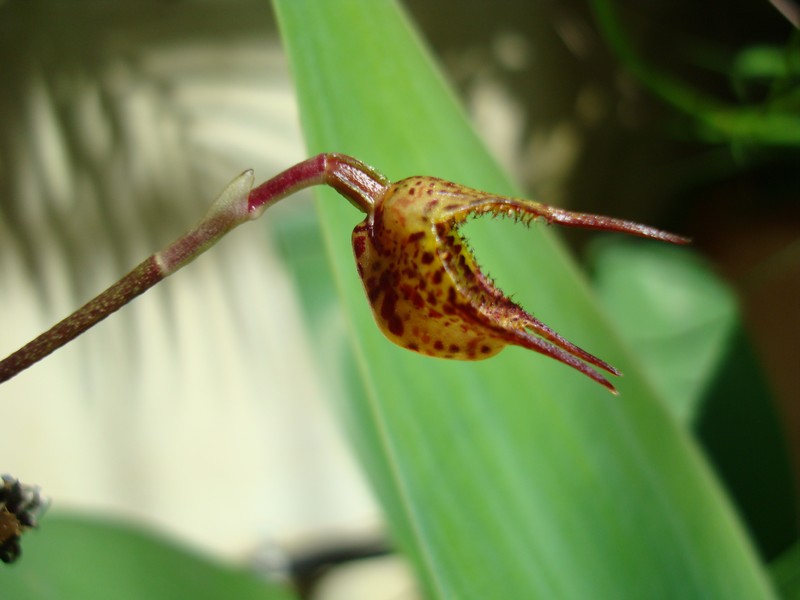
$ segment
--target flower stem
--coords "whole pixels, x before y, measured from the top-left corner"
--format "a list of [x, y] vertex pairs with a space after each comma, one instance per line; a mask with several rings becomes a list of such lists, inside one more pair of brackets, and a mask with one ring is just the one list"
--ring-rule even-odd
[[160, 281], [165, 277], [155, 260], [155, 256], [151, 256], [136, 267], [116, 283], [73, 313], [0, 362], [0, 382], [6, 381], [67, 343], [103, 319], [117, 310]]
[[292, 167], [253, 189], [253, 173], [250, 169], [234, 179], [210, 207], [203, 219], [187, 233], [160, 251], [150, 256], [117, 282], [70, 315], [0, 362], [0, 383], [8, 380], [70, 341], [122, 307], [160, 281], [192, 261], [238, 225], [257, 218], [270, 206], [282, 199], [306, 187], [323, 184], [334, 188], [355, 206], [366, 213], [386, 188], [388, 181], [383, 175], [354, 158], [338, 154], [329, 153], [316, 156]]

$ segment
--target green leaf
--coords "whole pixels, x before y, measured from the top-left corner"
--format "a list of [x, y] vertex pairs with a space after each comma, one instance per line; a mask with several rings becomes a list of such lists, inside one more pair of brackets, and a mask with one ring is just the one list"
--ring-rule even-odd
[[722, 281], [689, 249], [642, 243], [608, 237], [591, 246], [589, 254], [600, 298], [617, 328], [636, 349], [639, 362], [676, 418], [695, 434], [736, 503], [763, 555], [770, 557], [784, 548], [796, 536], [795, 501], [787, 448], [768, 388], [739, 321], [735, 298]]
[[798, 537], [797, 500], [789, 450], [773, 396], [759, 360], [752, 347], [742, 324], [738, 322], [732, 333], [725, 357], [707, 391], [692, 429], [736, 504], [739, 513], [748, 525], [762, 557], [768, 561], [784, 550]]
[[771, 564], [770, 571], [776, 586], [785, 600], [796, 600], [800, 599], [800, 542], [796, 542], [793, 546]]
[[[22, 542], [23, 554], [17, 563], [4, 568], [2, 575], [2, 597], [32, 600], [68, 599], [95, 600], [149, 600], [168, 599], [217, 600], [225, 598], [271, 600], [290, 600], [295, 597], [286, 590], [267, 583], [253, 574], [220, 565], [177, 546], [143, 530], [128, 525], [95, 519], [51, 515], [45, 517], [39, 529], [25, 534]], [[212, 518], [225, 518], [222, 512]]]
[[[717, 98], [701, 88], [692, 85], [650, 63], [638, 52], [618, 16], [616, 3], [609, 0], [590, 0], [589, 4], [594, 13], [596, 22], [607, 43], [627, 69], [650, 91], [677, 110], [693, 118], [697, 127], [696, 133], [700, 139], [713, 143], [724, 142], [795, 147], [800, 144], [800, 122], [796, 108], [796, 94], [790, 94], [786, 101], [762, 105], [758, 104], [736, 105]], [[763, 69], [764, 56], [758, 57]]]
[[692, 252], [686, 249], [610, 238], [592, 246], [590, 256], [599, 296], [616, 327], [637, 350], [637, 358], [678, 420], [688, 425], [695, 421], [703, 395], [727, 351], [731, 333], [737, 321], [736, 303], [733, 295]]
[[796, 74], [796, 68], [791, 59], [791, 53], [783, 48], [771, 46], [751, 46], [743, 49], [736, 55], [731, 68], [731, 76], [745, 79], [762, 79], [766, 80], [786, 78]]
[[[387, 514], [395, 539], [412, 561], [428, 598], [763, 598], [772, 596], [768, 581], [728, 503], [691, 440], [660, 402], [632, 353], [597, 308], [584, 280], [558, 241], [538, 223], [529, 230], [509, 223], [476, 224], [471, 237], [479, 260], [516, 299], [566, 336], [625, 370], [617, 399], [575, 371], [516, 347], [486, 362], [462, 363], [431, 359], [391, 346], [375, 327], [357, 275], [349, 243], [349, 231], [362, 217], [333, 192], [322, 191], [319, 203], [320, 218], [352, 338], [355, 364], [360, 376], [343, 408], [351, 434]], [[431, 174], [502, 194], [514, 188], [490, 159], [403, 14], [393, 2], [278, 0], [274, 2], [299, 91], [302, 120], [310, 152], [335, 151], [353, 154], [395, 179], [414, 174]]]

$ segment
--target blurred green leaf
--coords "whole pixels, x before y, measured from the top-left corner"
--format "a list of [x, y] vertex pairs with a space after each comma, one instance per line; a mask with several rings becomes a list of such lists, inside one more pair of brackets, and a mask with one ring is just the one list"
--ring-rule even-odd
[[[49, 515], [45, 518], [40, 528], [25, 535], [22, 541], [23, 555], [17, 563], [4, 568], [2, 575], [2, 597], [10, 599], [41, 600], [63, 599], [100, 600], [151, 600], [166, 599], [219, 600], [225, 598], [271, 600], [291, 600], [294, 595], [249, 573], [218, 564], [141, 529], [124, 524], [81, 517]], [[221, 512], [212, 518], [224, 518]]]
[[787, 548], [798, 537], [797, 499], [787, 445], [770, 388], [741, 323], [737, 323], [731, 334], [725, 355], [707, 390], [693, 427], [695, 433], [735, 501], [757, 544], [763, 558], [768, 561]]
[[800, 599], [800, 542], [795, 542], [795, 544], [771, 564], [770, 571], [776, 587], [784, 600], [796, 600]]
[[745, 79], [780, 79], [798, 74], [798, 65], [792, 60], [792, 55], [785, 49], [772, 46], [752, 46], [744, 49], [736, 55], [731, 70], [732, 76]]
[[[796, 93], [789, 94], [787, 107], [786, 102], [772, 102], [762, 105], [757, 103], [737, 105], [719, 99], [707, 91], [691, 85], [650, 63], [638, 52], [619, 17], [615, 3], [609, 0], [589, 0], [597, 23], [606, 41], [626, 68], [649, 90], [671, 106], [694, 120], [697, 137], [711, 143], [727, 142], [795, 147], [800, 145], [800, 118], [796, 109]], [[764, 67], [765, 56], [760, 56], [760, 66]]]
[[734, 296], [690, 250], [614, 238], [605, 238], [592, 246], [589, 257], [595, 274], [596, 287], [601, 301], [617, 328], [637, 351], [637, 358], [678, 420], [686, 424], [694, 423], [704, 393], [726, 353], [731, 332], [738, 319]]
[[697, 436], [737, 504], [764, 556], [769, 557], [782, 550], [796, 536], [795, 501], [787, 449], [768, 387], [741, 327], [734, 296], [724, 283], [691, 250], [608, 237], [592, 245], [589, 254], [600, 299], [619, 330], [637, 351], [637, 359], [676, 418]]
[[[479, 260], [517, 300], [566, 336], [625, 370], [619, 399], [562, 365], [515, 347], [486, 362], [460, 363], [421, 357], [390, 345], [375, 327], [358, 279], [349, 245], [349, 231], [362, 217], [333, 192], [320, 192], [319, 213], [336, 280], [353, 337], [354, 359], [360, 378], [343, 408], [352, 436], [386, 510], [394, 536], [413, 563], [429, 598], [770, 598], [770, 585], [728, 504], [691, 441], [661, 404], [637, 361], [597, 309], [584, 280], [559, 243], [538, 223], [529, 230], [509, 223], [477, 223], [469, 231]], [[333, 151], [350, 153], [380, 168], [393, 180], [413, 174], [431, 174], [499, 193], [513, 192], [513, 187], [486, 153], [402, 13], [393, 2], [280, 0], [274, 1], [300, 95], [301, 113], [310, 152]]]

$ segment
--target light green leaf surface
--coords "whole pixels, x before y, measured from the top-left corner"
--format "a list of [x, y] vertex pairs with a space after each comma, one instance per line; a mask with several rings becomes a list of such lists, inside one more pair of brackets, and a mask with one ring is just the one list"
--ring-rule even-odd
[[[224, 598], [235, 598], [239, 600], [291, 600], [295, 596], [284, 589], [266, 582], [252, 573], [223, 566], [173, 544], [138, 527], [93, 518], [57, 516], [53, 515], [44, 518], [40, 529], [25, 534], [22, 541], [23, 555], [16, 564], [2, 567], [0, 594], [3, 599], [36, 600], [160, 600], [218, 600]], [[213, 518], [223, 518], [222, 512]]]
[[762, 556], [771, 556], [796, 536], [796, 503], [786, 445], [779, 419], [775, 413], [770, 391], [740, 323], [734, 294], [690, 249], [638, 242], [608, 236], [592, 245], [589, 252], [599, 298], [618, 329], [635, 348], [638, 362], [658, 390], [665, 404], [701, 444], [757, 542]]
[[690, 426], [695, 420], [704, 392], [708, 387], [728, 349], [731, 333], [737, 321], [736, 303], [732, 293], [688, 249], [617, 239], [603, 239], [590, 250], [599, 298], [618, 329], [635, 348], [642, 370], [646, 372], [677, 418]]
[[[554, 237], [539, 223], [529, 230], [506, 222], [469, 229], [478, 259], [521, 304], [574, 341], [621, 368], [626, 376], [617, 382], [622, 395], [617, 399], [581, 375], [531, 352], [513, 348], [486, 362], [462, 363], [425, 358], [390, 345], [373, 324], [349, 247], [350, 230], [362, 217], [333, 192], [322, 191], [319, 208], [336, 279], [353, 336], [354, 357], [360, 376], [344, 409], [351, 434], [387, 512], [394, 537], [413, 562], [428, 598], [766, 598], [773, 592], [729, 506], [691, 441], [660, 402], [629, 350], [599, 312], [580, 273]], [[414, 174], [431, 174], [495, 192], [513, 192], [513, 187], [486, 153], [401, 12], [392, 2], [363, 0], [278, 0], [274, 1], [296, 79], [309, 152], [335, 151], [353, 154], [395, 179]]]

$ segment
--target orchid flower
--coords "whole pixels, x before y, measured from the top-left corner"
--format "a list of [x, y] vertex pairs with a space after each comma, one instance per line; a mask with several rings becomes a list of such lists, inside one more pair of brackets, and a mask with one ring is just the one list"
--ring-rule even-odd
[[467, 360], [487, 359], [511, 343], [541, 353], [580, 371], [616, 394], [614, 387], [595, 367], [617, 376], [621, 372], [567, 340], [512, 301], [483, 274], [458, 228], [470, 215], [506, 215], [526, 223], [538, 218], [566, 226], [622, 232], [678, 244], [688, 243], [688, 239], [629, 221], [563, 210], [536, 202], [491, 194], [432, 177], [414, 176], [395, 183], [361, 161], [342, 154], [324, 153], [296, 165], [253, 189], [254, 173], [249, 169], [233, 180], [211, 206], [203, 219], [189, 232], [159, 252], [153, 254], [116, 283], [56, 325], [0, 362], [0, 382], [7, 380], [71, 340], [204, 252], [234, 227], [260, 216], [270, 205], [306, 187], [323, 184], [332, 187], [367, 216], [353, 230], [352, 243], [358, 270], [377, 324], [387, 338], [402, 347], [434, 357]]

